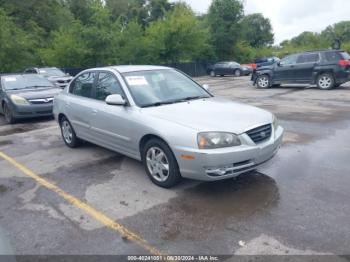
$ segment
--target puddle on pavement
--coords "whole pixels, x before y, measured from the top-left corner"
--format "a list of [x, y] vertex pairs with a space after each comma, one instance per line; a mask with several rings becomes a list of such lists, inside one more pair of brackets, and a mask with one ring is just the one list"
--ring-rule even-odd
[[0, 146], [3, 146], [13, 144], [13, 142], [9, 140], [3, 140], [5, 141], [0, 141]]
[[4, 186], [5, 185], [0, 185], [0, 194], [4, 194], [5, 193], [9, 190], [8, 187]]
[[192, 188], [186, 190], [178, 197], [171, 200], [167, 205], [166, 209], [162, 213], [162, 225], [165, 229], [162, 238], [166, 240], [171, 240], [180, 236], [189, 239], [198, 238], [204, 232], [226, 227], [226, 220], [244, 221], [261, 212], [265, 212], [277, 205], [279, 201], [279, 192], [277, 184], [272, 178], [260, 173], [254, 172], [239, 176], [239, 178], [215, 182], [202, 183]]

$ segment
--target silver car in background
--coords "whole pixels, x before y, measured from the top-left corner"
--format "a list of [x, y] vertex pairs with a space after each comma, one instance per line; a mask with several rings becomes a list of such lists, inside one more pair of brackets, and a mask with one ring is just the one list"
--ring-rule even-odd
[[75, 77], [68, 88], [59, 94], [54, 101], [54, 114], [60, 125], [64, 142], [70, 147], [76, 147], [82, 139], [115, 151], [143, 162], [147, 174], [154, 183], [165, 188], [174, 186], [182, 177], [206, 181], [211, 181], [231, 178], [255, 169], [273, 157], [280, 147], [284, 130], [278, 123], [273, 114], [258, 108], [214, 96], [186, 75], [174, 69], [157, 66], [116, 66], [85, 70]]
[[24, 72], [24, 73], [29, 74], [38, 74], [43, 76], [58, 87], [62, 89], [63, 89], [68, 86], [73, 77], [68, 74], [64, 73], [61, 69], [54, 67], [45, 67], [41, 68], [27, 68]]

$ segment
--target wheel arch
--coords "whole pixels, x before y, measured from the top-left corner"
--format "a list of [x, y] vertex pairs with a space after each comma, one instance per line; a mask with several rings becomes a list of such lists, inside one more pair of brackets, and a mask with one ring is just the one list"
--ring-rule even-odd
[[149, 133], [150, 134], [146, 134], [140, 139], [139, 144], [139, 150], [141, 158], [142, 158], [142, 152], [144, 147], [149, 140], [154, 139], [158, 139], [167, 144], [167, 146], [171, 149], [170, 145], [169, 144], [165, 139], [160, 136], [155, 134]]

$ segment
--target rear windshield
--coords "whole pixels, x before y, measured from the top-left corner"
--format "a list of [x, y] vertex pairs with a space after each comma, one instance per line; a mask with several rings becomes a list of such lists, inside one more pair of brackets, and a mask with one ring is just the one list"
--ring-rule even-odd
[[350, 60], [350, 55], [346, 52], [341, 52], [341, 55], [343, 59]]
[[350, 56], [347, 52], [331, 51], [329, 52], [325, 52], [325, 57], [326, 61], [331, 62], [337, 62], [342, 59], [350, 60]]
[[46, 88], [51, 88], [55, 87], [52, 83], [42, 76], [38, 75], [12, 75], [8, 76], [5, 76], [1, 77], [1, 81], [2, 85], [5, 90], [21, 90], [25, 89]]

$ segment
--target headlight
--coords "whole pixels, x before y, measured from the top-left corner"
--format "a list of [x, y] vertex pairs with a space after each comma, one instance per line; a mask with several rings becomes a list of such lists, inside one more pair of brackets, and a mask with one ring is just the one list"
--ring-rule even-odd
[[273, 116], [273, 123], [272, 123], [274, 130], [278, 130], [277, 129], [279, 125], [278, 121], [276, 117], [277, 116]]
[[19, 105], [29, 105], [29, 103], [25, 98], [15, 95], [11, 95], [11, 99], [14, 104]]
[[217, 132], [208, 132], [204, 133], [199, 133], [198, 136], [198, 145], [200, 149], [211, 149], [229, 147], [237, 146], [241, 145], [241, 141], [239, 139], [236, 135], [231, 133]]

